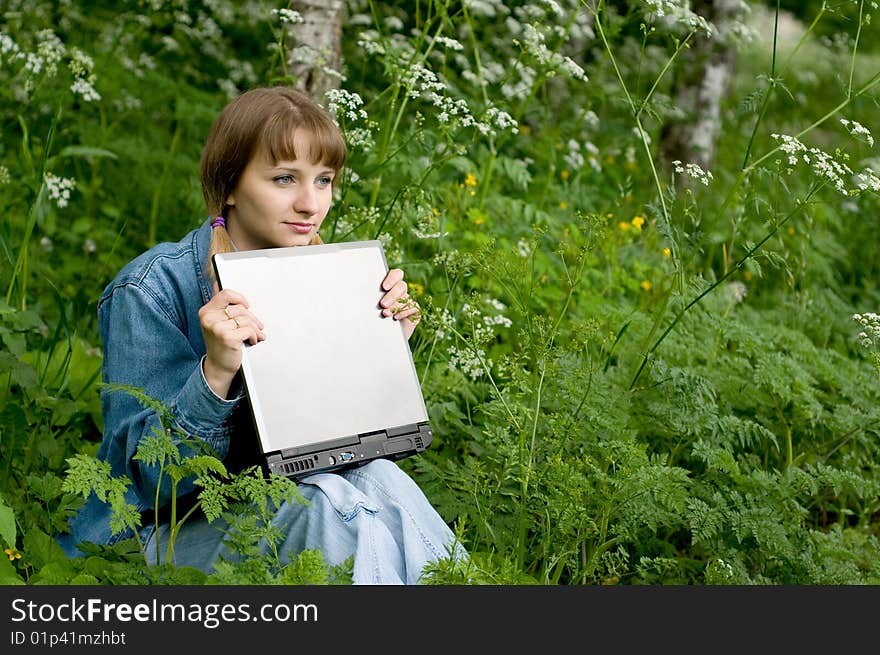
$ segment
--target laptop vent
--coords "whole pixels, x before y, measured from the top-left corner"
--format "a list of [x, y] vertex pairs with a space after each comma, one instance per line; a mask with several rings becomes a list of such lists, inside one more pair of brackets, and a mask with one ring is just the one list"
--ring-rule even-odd
[[314, 469], [315, 465], [313, 458], [306, 458], [285, 462], [281, 465], [286, 474], [294, 474]]
[[416, 448], [420, 449], [424, 448], [422, 439], [420, 436], [416, 436], [415, 438], [414, 436], [414, 441]]

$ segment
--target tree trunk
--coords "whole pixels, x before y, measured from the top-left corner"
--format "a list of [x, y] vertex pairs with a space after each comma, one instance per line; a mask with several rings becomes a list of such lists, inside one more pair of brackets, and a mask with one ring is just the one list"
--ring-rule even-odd
[[696, 41], [682, 55], [679, 78], [676, 82], [675, 103], [684, 113], [683, 117], [664, 126], [661, 141], [662, 156], [665, 162], [679, 160], [686, 163], [695, 163], [705, 170], [711, 170], [722, 122], [721, 109], [723, 101], [727, 94], [734, 71], [736, 55], [736, 44], [730, 36], [729, 26], [735, 21], [743, 19], [741, 4], [738, 0], [701, 0], [692, 4], [693, 11], [704, 17], [716, 27], [716, 33], [709, 39], [703, 37]]
[[342, 77], [342, 26], [345, 9], [345, 0], [297, 0], [291, 7], [302, 16], [302, 22], [288, 24], [287, 40], [287, 59], [288, 71], [295, 77], [295, 86], [319, 102], [325, 103], [325, 95], [328, 90], [339, 88]]

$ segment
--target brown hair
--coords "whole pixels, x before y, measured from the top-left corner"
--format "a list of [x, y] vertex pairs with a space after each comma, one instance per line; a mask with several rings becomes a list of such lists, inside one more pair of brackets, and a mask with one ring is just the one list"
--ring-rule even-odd
[[[302, 156], [314, 164], [324, 164], [338, 173], [344, 165], [346, 157], [345, 140], [330, 114], [312, 99], [298, 90], [284, 86], [254, 88], [241, 94], [226, 105], [212, 125], [202, 153], [200, 165], [200, 180], [208, 212], [213, 217], [227, 215], [226, 199], [235, 188], [245, 168], [254, 156], [264, 153], [270, 161], [294, 160]], [[218, 252], [232, 252], [233, 246], [225, 227], [213, 227], [209, 258]], [[297, 153], [295, 149], [295, 132], [302, 130], [308, 133], [308, 153]], [[311, 244], [323, 243], [317, 233]]]

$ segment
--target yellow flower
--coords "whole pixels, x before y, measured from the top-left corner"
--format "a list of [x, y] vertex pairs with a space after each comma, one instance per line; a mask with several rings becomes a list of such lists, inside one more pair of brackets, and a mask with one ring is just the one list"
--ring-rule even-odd
[[640, 286], [643, 290], [647, 292], [651, 290], [652, 288], [652, 284], [648, 279], [641, 281]]
[[10, 561], [17, 560], [15, 559], [19, 559], [23, 556], [15, 549], [6, 548], [4, 551], [8, 557]]
[[637, 215], [632, 219], [631, 224], [637, 229], [641, 229], [645, 222], [645, 218], [641, 215]]
[[632, 160], [627, 160], [625, 164], [626, 169], [630, 171], [635, 171], [638, 167], [636, 162]]
[[563, 169], [560, 173], [560, 177], [564, 180], [568, 180], [570, 175], [569, 171], [567, 169]]
[[526, 135], [530, 134], [532, 128], [528, 125], [522, 124], [518, 128], [520, 133]]
[[481, 225], [484, 221], [482, 214], [476, 216], [473, 220], [473, 222], [477, 225]]
[[788, 229], [788, 234], [790, 235], [794, 235], [795, 233], [795, 229], [793, 226], [789, 226]]
[[563, 201], [562, 200], [559, 204], [559, 208], [561, 209], [565, 209], [568, 207], [567, 202]]
[[431, 209], [433, 210], [432, 211], [434, 215], [435, 216], [439, 216], [441, 213], [439, 209], [435, 207]]
[[663, 249], [662, 252], [665, 257], [671, 257], [671, 249], [667, 247]]
[[417, 296], [423, 295], [424, 291], [424, 285], [419, 283], [411, 282], [407, 282], [409, 292]]
[[630, 223], [623, 221], [621, 221], [617, 224], [619, 225], [619, 229], [623, 231], [627, 231], [630, 229], [631, 225]]
[[474, 197], [475, 195], [475, 191], [471, 190], [470, 192], [469, 190], [469, 196]]
[[605, 163], [610, 165], [615, 163], [615, 158], [613, 155], [609, 155], [605, 157]]
[[464, 184], [467, 186], [473, 187], [477, 185], [477, 181], [473, 174], [472, 173], [468, 173], [465, 180]]
[[753, 275], [750, 271], [746, 270], [745, 272], [744, 270], [743, 276], [746, 281], [750, 281], [753, 279]]

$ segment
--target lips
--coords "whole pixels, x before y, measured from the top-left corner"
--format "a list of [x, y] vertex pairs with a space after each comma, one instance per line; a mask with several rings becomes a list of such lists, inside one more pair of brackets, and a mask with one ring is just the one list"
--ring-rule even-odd
[[307, 234], [313, 229], [314, 225], [308, 222], [285, 222], [285, 226], [286, 225], [293, 231], [300, 234]]

